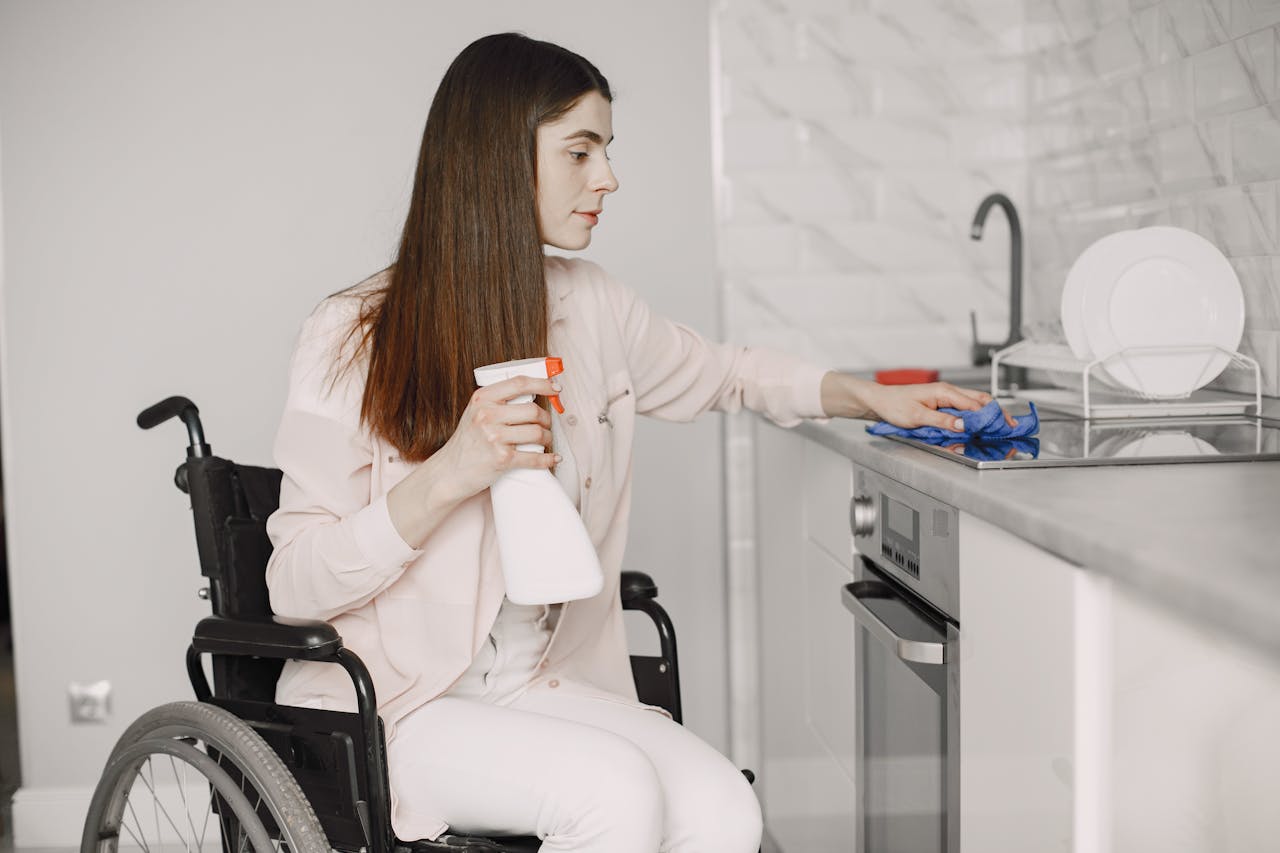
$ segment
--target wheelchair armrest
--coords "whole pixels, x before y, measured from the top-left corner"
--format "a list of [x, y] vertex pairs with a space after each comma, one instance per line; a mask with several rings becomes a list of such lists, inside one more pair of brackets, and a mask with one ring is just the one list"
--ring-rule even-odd
[[273, 616], [230, 619], [210, 615], [197, 624], [191, 645], [199, 653], [252, 656], [279, 659], [315, 660], [330, 659], [342, 648], [342, 639], [328, 622]]
[[620, 593], [622, 602], [624, 606], [630, 602], [639, 600], [656, 598], [658, 591], [656, 584], [648, 574], [637, 571], [622, 571], [621, 576]]

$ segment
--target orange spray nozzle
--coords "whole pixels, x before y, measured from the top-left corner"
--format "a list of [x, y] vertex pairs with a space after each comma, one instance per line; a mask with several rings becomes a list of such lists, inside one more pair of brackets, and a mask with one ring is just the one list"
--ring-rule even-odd
[[[547, 379], [563, 373], [564, 369], [562, 359], [558, 357], [546, 357], [546, 371]], [[560, 400], [558, 395], [552, 395], [548, 398], [558, 414], [563, 414], [565, 410]]]

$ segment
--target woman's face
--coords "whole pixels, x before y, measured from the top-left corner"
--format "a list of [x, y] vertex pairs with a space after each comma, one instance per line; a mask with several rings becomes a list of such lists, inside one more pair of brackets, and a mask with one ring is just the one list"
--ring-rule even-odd
[[588, 245], [602, 209], [604, 196], [619, 188], [606, 154], [606, 147], [612, 140], [611, 104], [595, 91], [585, 94], [564, 116], [537, 127], [537, 202], [539, 235], [542, 243], [566, 250], [580, 250]]

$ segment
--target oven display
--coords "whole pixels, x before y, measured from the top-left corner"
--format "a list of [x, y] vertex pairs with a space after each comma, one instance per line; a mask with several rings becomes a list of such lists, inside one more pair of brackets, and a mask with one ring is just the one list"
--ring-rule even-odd
[[888, 505], [887, 521], [889, 529], [898, 536], [916, 542], [918, 527], [918, 513], [905, 505], [890, 498], [886, 498]]
[[919, 525], [919, 516], [918, 511], [881, 493], [881, 516], [885, 522], [881, 540], [881, 553], [915, 577], [919, 578], [919, 558], [920, 548]]

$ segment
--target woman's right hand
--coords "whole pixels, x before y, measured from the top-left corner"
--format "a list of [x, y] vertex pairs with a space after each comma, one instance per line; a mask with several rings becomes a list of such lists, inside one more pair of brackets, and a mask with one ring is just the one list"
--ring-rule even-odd
[[517, 450], [517, 444], [536, 444], [551, 449], [550, 413], [533, 402], [508, 405], [507, 400], [524, 395], [548, 396], [559, 393], [560, 385], [552, 380], [527, 377], [514, 377], [477, 390], [473, 395], [454, 432], [442, 447], [387, 493], [387, 504], [392, 523], [405, 541], [415, 548], [420, 547], [437, 525], [464, 500], [487, 488], [504, 473], [515, 468], [550, 469], [561, 459], [555, 454]]
[[445, 477], [450, 485], [449, 492], [462, 500], [488, 487], [507, 471], [515, 468], [550, 469], [560, 458], [550, 453], [517, 450], [517, 445], [541, 445], [549, 451], [552, 444], [550, 413], [535, 402], [509, 404], [510, 399], [526, 395], [549, 396], [559, 393], [560, 385], [550, 379], [516, 376], [476, 390], [451, 437], [432, 458], [437, 460], [440, 466], [435, 475]]

